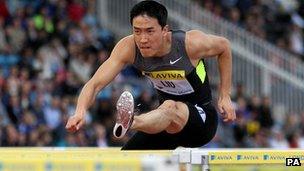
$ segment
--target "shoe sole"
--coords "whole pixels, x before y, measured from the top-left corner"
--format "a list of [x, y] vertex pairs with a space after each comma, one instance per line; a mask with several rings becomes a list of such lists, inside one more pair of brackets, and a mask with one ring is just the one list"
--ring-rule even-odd
[[[116, 108], [117, 110], [117, 120], [113, 130], [113, 135], [117, 138], [121, 138], [125, 135], [129, 128], [131, 124], [132, 118], [133, 120], [134, 106], [134, 101], [133, 97], [131, 93], [127, 91], [124, 91], [119, 98], [117, 102]], [[128, 121], [127, 125], [123, 125], [122, 118], [127, 116], [124, 115], [128, 115]], [[120, 117], [120, 119], [118, 122], [118, 118]]]

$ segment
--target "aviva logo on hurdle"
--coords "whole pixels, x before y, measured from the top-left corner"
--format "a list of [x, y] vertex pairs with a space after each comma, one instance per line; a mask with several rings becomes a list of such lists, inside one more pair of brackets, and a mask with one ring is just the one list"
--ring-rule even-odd
[[211, 155], [210, 158], [210, 160], [233, 160], [233, 157], [230, 155]]
[[259, 160], [259, 156], [255, 155], [237, 155], [237, 160]]
[[301, 166], [300, 158], [286, 158], [286, 166]]

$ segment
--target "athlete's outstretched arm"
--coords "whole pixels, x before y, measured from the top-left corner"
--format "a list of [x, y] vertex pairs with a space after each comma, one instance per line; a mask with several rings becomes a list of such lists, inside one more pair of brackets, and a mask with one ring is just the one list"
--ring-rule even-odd
[[126, 64], [133, 62], [135, 51], [135, 47], [134, 42], [132, 36], [128, 36], [119, 41], [113, 50], [109, 58], [101, 65], [93, 76], [84, 86], [78, 98], [76, 109], [74, 115], [70, 117], [66, 125], [66, 130], [73, 132], [78, 130], [84, 124], [85, 120], [85, 114], [88, 108], [94, 103], [96, 94], [106, 86], [116, 77]]
[[218, 61], [220, 76], [220, 85], [219, 94], [218, 107], [221, 113], [224, 117], [224, 121], [232, 121], [236, 119], [235, 111], [232, 104], [230, 97], [231, 93], [231, 86], [232, 64], [232, 56], [230, 46], [230, 42], [226, 38], [218, 36], [206, 34], [202, 32], [197, 30], [190, 31], [186, 33], [186, 46], [187, 52], [192, 62], [197, 63], [198, 60], [205, 57], [218, 57]]

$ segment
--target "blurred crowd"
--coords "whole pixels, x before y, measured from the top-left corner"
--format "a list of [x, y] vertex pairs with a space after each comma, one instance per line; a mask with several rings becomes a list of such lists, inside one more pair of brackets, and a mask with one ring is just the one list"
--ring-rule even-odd
[[75, 134], [68, 134], [64, 128], [68, 117], [73, 113], [80, 88], [92, 75], [102, 62], [106, 60], [115, 40], [113, 34], [108, 30], [99, 27], [96, 15], [96, 0], [87, 1], [77, 0], [38, 0], [34, 1], [28, 0], [0, 0], [0, 119], [0, 146], [107, 146], [112, 144], [106, 140], [107, 131], [112, 125], [103, 118], [112, 117], [112, 107], [107, 108], [108, 102], [100, 102], [92, 110], [93, 112], [87, 115], [88, 128], [80, 131]]
[[279, 113], [275, 113], [271, 107], [271, 101], [269, 97], [261, 97], [254, 95], [250, 96], [246, 93], [246, 89], [241, 83], [235, 86], [232, 100], [233, 100], [235, 106], [237, 118], [233, 124], [220, 121], [220, 125], [216, 136], [208, 146], [211, 147], [222, 147], [245, 148], [276, 148], [280, 149], [297, 148], [304, 148], [304, 111], [302, 114], [298, 113], [284, 113], [283, 115], [279, 115]]
[[[115, 119], [115, 104], [122, 90], [130, 89], [136, 98], [136, 113], [146, 112], [158, 106], [155, 93], [151, 88], [147, 88], [148, 82], [142, 78], [134, 79], [138, 74], [133, 68], [128, 67], [103, 91], [97, 95], [96, 101], [87, 113], [86, 124], [83, 129], [75, 133], [68, 133], [65, 129], [67, 118], [73, 114], [80, 89], [96, 70], [108, 57], [115, 42], [115, 35], [108, 30], [100, 27], [97, 16], [96, 7], [98, 0], [0, 0], [0, 146], [58, 146], [62, 147], [85, 146], [95, 146], [99, 147], [120, 146], [124, 144], [134, 132], [130, 132], [124, 139], [118, 140], [112, 136], [112, 130]], [[271, 100], [267, 97], [248, 96], [244, 87], [240, 84], [235, 87], [234, 99], [238, 119], [234, 124], [223, 123], [221, 118], [218, 132], [213, 141], [206, 146], [211, 147], [262, 147], [285, 148], [304, 147], [304, 115], [286, 115], [283, 122], [277, 121], [270, 106]], [[296, 53], [301, 55], [303, 51], [302, 43], [296, 48], [293, 41], [302, 41], [302, 33], [299, 37], [292, 34], [299, 34], [302, 30], [302, 25], [294, 21], [290, 10], [285, 9], [285, 13], [288, 17], [272, 15], [276, 8], [266, 8], [262, 1], [246, 0], [234, 0], [212, 1], [201, 1], [204, 6], [214, 12], [227, 18], [243, 27], [247, 28], [258, 35], [283, 46]], [[275, 22], [279, 19], [289, 24], [283, 24], [288, 28], [269, 26], [266, 22]], [[268, 10], [267, 17], [261, 17], [260, 10]], [[286, 37], [277, 36], [283, 32], [287, 32]], [[299, 11], [298, 17], [302, 16]], [[293, 8], [295, 12], [297, 8]], [[287, 18], [291, 20], [283, 20]]]
[[304, 1], [300, 0], [193, 0], [200, 4], [206, 9], [210, 11], [216, 15], [224, 18], [228, 20], [238, 26], [243, 28], [257, 36], [270, 42], [281, 48], [286, 50], [298, 56], [304, 61], [304, 39], [303, 35], [304, 23]]

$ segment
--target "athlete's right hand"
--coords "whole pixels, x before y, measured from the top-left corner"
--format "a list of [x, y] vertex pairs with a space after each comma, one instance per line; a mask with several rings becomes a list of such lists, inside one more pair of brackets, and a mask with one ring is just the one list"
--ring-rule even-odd
[[85, 123], [85, 116], [83, 115], [78, 115], [76, 114], [72, 116], [68, 119], [66, 126], [66, 129], [70, 132], [74, 132], [79, 130]]

